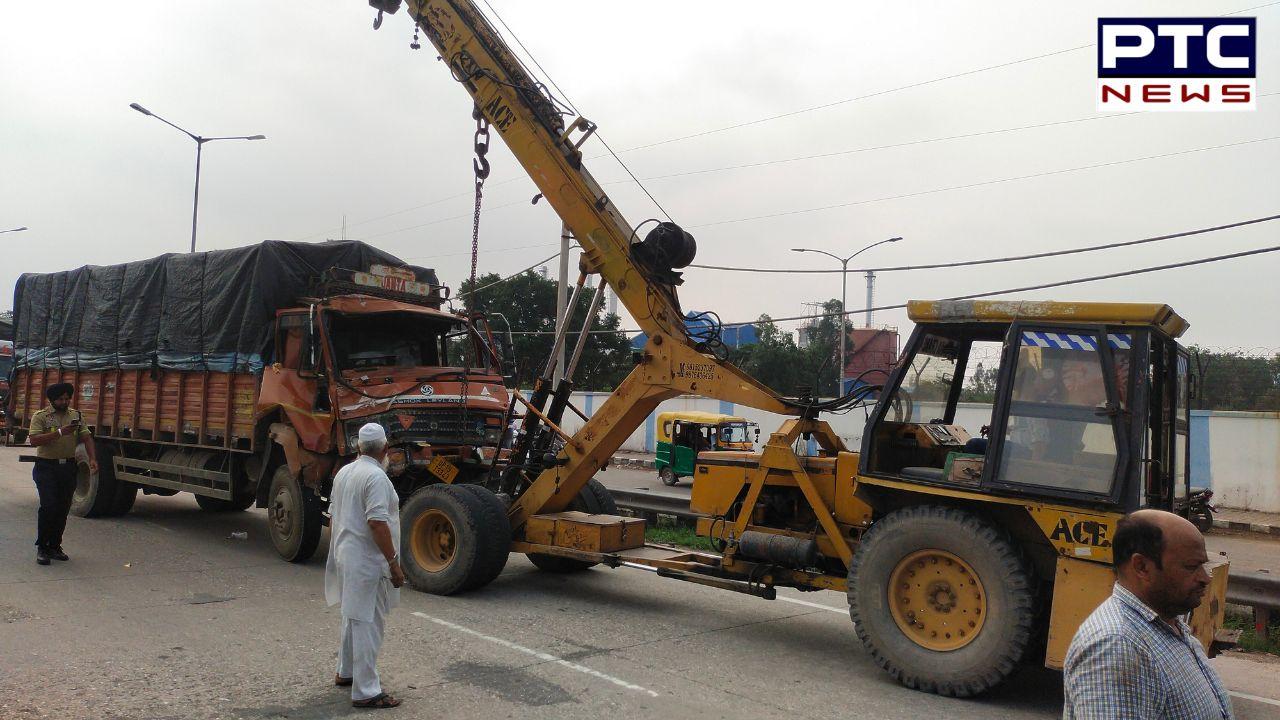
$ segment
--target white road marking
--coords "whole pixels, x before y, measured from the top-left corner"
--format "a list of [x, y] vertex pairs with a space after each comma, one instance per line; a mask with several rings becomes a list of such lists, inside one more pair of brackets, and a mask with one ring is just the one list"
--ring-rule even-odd
[[585, 666], [571, 662], [547, 653], [528, 648], [504, 639], [484, 634], [477, 631], [448, 621], [415, 611], [413, 615], [430, 621], [441, 626], [479, 638], [536, 658], [545, 662], [552, 662], [559, 665], [627, 689], [645, 693], [652, 697], [658, 697], [658, 693], [643, 687]]
[[1240, 698], [1257, 702], [1278, 706], [1280, 706], [1280, 700], [1272, 699], [1234, 691], [1229, 691], [1229, 695]]
[[838, 613], [843, 615], [848, 613], [848, 610], [829, 606], [823, 604], [787, 597], [779, 596], [775, 599], [808, 607], [820, 609]]

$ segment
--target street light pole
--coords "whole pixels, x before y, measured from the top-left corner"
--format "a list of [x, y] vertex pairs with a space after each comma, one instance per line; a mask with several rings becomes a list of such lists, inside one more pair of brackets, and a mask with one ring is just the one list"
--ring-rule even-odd
[[197, 143], [197, 156], [194, 187], [192, 228], [190, 252], [194, 253], [196, 246], [200, 175], [203, 143], [220, 140], [265, 140], [266, 136], [261, 134], [248, 136], [228, 136], [206, 137], [195, 134], [153, 113], [137, 103], [131, 103], [130, 107], [140, 113], [157, 119], [185, 134]]
[[[847, 308], [847, 274], [849, 262], [862, 253], [881, 244], [900, 241], [903, 237], [893, 237], [868, 245], [848, 256], [843, 258], [826, 251], [807, 248], [791, 248], [795, 252], [812, 252], [828, 256], [841, 263], [842, 291], [840, 306], [840, 313], [837, 323], [838, 330], [839, 360], [839, 367], [837, 371], [837, 379], [838, 395], [844, 395], [844, 382], [846, 358], [845, 346], [847, 342], [847, 338], [844, 327], [845, 315]], [[871, 286], [874, 277], [872, 273], [868, 270], [868, 301], [867, 322], [870, 327]]]

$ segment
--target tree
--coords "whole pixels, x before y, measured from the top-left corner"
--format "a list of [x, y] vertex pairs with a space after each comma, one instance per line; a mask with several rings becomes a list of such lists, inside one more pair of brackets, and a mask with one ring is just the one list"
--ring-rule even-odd
[[980, 361], [975, 367], [972, 375], [966, 379], [962, 387], [960, 398], [960, 402], [985, 403], [994, 403], [998, 373], [998, 366], [988, 368]]
[[809, 344], [804, 348], [798, 347], [791, 335], [778, 328], [767, 314], [761, 316], [755, 325], [757, 342], [733, 349], [730, 354], [730, 361], [781, 395], [792, 396], [815, 393], [829, 397], [837, 394], [838, 328], [844, 324], [846, 339], [851, 328], [850, 322], [838, 316], [840, 304], [838, 300], [830, 300], [823, 304], [824, 315], [809, 325]]
[[[507, 326], [494, 313], [501, 313], [509, 323], [513, 335], [518, 387], [530, 387], [551, 354], [555, 328], [557, 283], [529, 271], [503, 281], [499, 275], [490, 273], [477, 278], [476, 282], [463, 281], [459, 294], [467, 311], [487, 313], [495, 336], [505, 343]], [[632, 369], [630, 344], [624, 334], [619, 332], [620, 320], [616, 314], [603, 314], [598, 310], [591, 324], [591, 332], [574, 377], [576, 387], [584, 390], [611, 391]], [[567, 359], [575, 345], [591, 299], [590, 293], [584, 291], [580, 296], [566, 340]], [[472, 292], [473, 287], [482, 288], [477, 292]]]
[[1270, 356], [1252, 356], [1237, 352], [1214, 352], [1193, 346], [1191, 368], [1197, 379], [1196, 395], [1192, 402], [1192, 408], [1199, 409], [1250, 411], [1280, 411], [1280, 353]]

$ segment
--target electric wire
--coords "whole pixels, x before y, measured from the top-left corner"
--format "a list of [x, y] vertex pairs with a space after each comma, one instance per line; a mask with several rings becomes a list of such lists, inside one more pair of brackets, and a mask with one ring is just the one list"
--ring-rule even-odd
[[687, 226], [687, 228], [701, 228], [771, 219], [832, 210], [880, 202], [917, 197], [951, 191], [975, 188], [1115, 166], [1132, 163], [1237, 147], [1280, 139], [1280, 136], [1269, 136], [1237, 142], [1119, 160], [1003, 178], [949, 186], [908, 193], [793, 210], [723, 220]]
[[[536, 58], [521, 41], [516, 33], [501, 17], [487, 0], [481, 0], [525, 54], [529, 58], [551, 85], [563, 97], [570, 107], [574, 108], [574, 104], [568, 96], [558, 85], [550, 74], [541, 65]], [[592, 136], [604, 146], [608, 153], [642, 190], [649, 199], [668, 220], [674, 222], [673, 218], [651, 192], [611, 147], [604, 138], [598, 128]], [[581, 113], [574, 109], [574, 114], [581, 117]]]
[[[1267, 216], [1199, 229], [1127, 241], [1022, 255], [919, 265], [893, 266], [850, 269], [848, 273], [907, 271], [961, 267], [1019, 261], [1076, 254], [1137, 245], [1197, 235], [1272, 221], [1280, 219], [1280, 213]], [[841, 269], [807, 269], [761, 268], [692, 264], [688, 267], [724, 271], [759, 273], [789, 273], [806, 274], [847, 272]]]
[[[1280, 251], [1280, 245], [1277, 245], [1180, 262], [1039, 284], [953, 296], [941, 299], [948, 301], [975, 299], [1000, 295], [1061, 287], [1201, 265]], [[782, 317], [773, 317], [761, 314], [772, 323], [820, 319], [827, 317], [856, 315], [862, 313], [906, 309], [907, 302], [888, 305], [833, 312]], [[759, 318], [749, 321], [721, 323], [721, 328], [738, 327], [757, 324], [764, 321]], [[638, 329], [620, 329], [594, 332], [614, 332], [628, 334], [644, 332]], [[513, 331], [512, 334], [532, 335], [552, 334], [546, 331]]]
[[[1181, 268], [1206, 264], [1256, 255], [1280, 251], [1280, 245], [1261, 248], [1181, 262], [1053, 282], [942, 298], [947, 301], [975, 299], [999, 295], [1053, 288]], [[905, 302], [898, 304], [828, 313], [777, 318], [769, 318], [773, 322], [815, 319], [840, 315], [850, 315], [885, 310], [904, 309], [908, 306]], [[736, 323], [724, 323], [724, 327], [731, 327], [755, 324], [760, 320]]]
[[[752, 126], [840, 106], [859, 101], [935, 84], [950, 80], [1065, 54], [1093, 47], [1096, 42], [1067, 48], [951, 74], [892, 88], [812, 106], [793, 111], [767, 116], [722, 127], [648, 143], [624, 149], [621, 153], [628, 153]], [[1279, 1], [1222, 14], [1231, 15], [1265, 8], [1280, 4]]]

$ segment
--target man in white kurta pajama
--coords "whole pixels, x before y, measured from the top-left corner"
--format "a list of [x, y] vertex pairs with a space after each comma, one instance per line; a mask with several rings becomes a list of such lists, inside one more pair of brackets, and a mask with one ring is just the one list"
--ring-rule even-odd
[[326, 600], [330, 606], [341, 604], [342, 622], [335, 683], [342, 686], [351, 684], [353, 705], [360, 707], [394, 707], [400, 702], [382, 691], [376, 667], [377, 656], [381, 646], [386, 615], [399, 602], [399, 586], [405, 581], [398, 562], [400, 532], [398, 495], [381, 465], [386, 449], [386, 434], [381, 426], [370, 422], [359, 430], [359, 457], [336, 473], [330, 499], [330, 546], [325, 577]]

